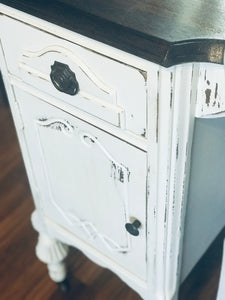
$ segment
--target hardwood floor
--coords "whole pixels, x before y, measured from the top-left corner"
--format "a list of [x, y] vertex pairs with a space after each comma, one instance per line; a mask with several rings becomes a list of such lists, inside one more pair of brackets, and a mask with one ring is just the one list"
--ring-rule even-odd
[[[96, 265], [89, 260], [79, 251], [75, 249], [71, 249], [67, 261], [69, 272], [69, 279], [71, 287], [68, 293], [61, 293], [55, 284], [48, 278], [46, 266], [36, 259], [34, 250], [37, 239], [37, 234], [31, 226], [30, 215], [34, 208], [31, 195], [20, 152], [14, 127], [9, 109], [5, 101], [3, 103], [5, 96], [3, 92], [0, 92], [0, 300], [50, 300], [68, 300], [72, 299], [81, 300], [138, 300], [140, 297], [111, 272]], [[215, 300], [218, 283], [220, 269], [222, 250], [222, 241], [225, 235], [224, 229], [219, 237], [181, 287], [180, 292], [179, 300]]]

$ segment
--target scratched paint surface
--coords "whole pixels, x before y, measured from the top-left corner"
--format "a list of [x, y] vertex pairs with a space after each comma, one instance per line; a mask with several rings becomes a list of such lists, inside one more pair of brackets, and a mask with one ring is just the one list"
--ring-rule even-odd
[[[63, 37], [63, 41], [51, 35], [36, 30], [34, 26], [46, 29], [44, 25], [31, 17], [27, 21], [32, 27], [7, 18], [2, 24], [7, 25], [7, 30], [0, 30], [8, 70], [0, 55], [1, 70], [21, 77], [21, 81], [10, 76], [18, 106], [15, 105], [12, 93], [10, 99], [12, 106], [21, 120], [22, 128], [18, 133], [21, 137], [23, 148], [28, 147], [29, 155], [26, 151], [24, 156], [34, 170], [36, 181], [32, 188], [40, 193], [36, 198], [36, 203], [40, 201], [47, 216], [53, 220], [73, 236], [68, 242], [84, 250], [98, 262], [93, 251], [87, 247], [87, 239], [82, 230], [68, 223], [68, 215], [84, 226], [95, 238], [88, 243], [99, 253], [99, 263], [112, 269], [126, 282], [146, 299], [174, 299], [179, 282], [179, 264], [183, 231], [183, 222], [188, 184], [192, 134], [194, 127], [194, 117], [193, 113], [196, 99], [199, 116], [215, 114], [225, 110], [224, 98], [224, 67], [207, 64], [197, 64], [193, 73], [192, 64], [179, 65], [169, 70], [153, 64], [148, 67], [148, 72], [143, 74], [146, 62], [141, 63], [141, 67], [135, 68], [130, 67], [138, 59], [129, 56], [124, 65], [126, 56], [108, 47], [103, 58], [100, 54], [105, 45], [98, 46], [91, 42], [83, 41], [84, 48], [77, 46], [79, 35], [73, 45], [67, 41], [76, 39], [59, 28], [52, 28], [48, 23], [48, 31], [56, 32]], [[76, 48], [77, 56], [69, 55], [76, 74], [80, 74], [79, 83], [94, 93], [92, 100], [84, 93], [82, 97], [87, 106], [72, 102], [64, 95], [57, 98], [56, 92], [40, 74], [42, 69], [35, 72], [39, 77], [29, 75], [30, 67], [45, 67], [54, 61], [62, 58], [64, 63], [69, 64], [67, 54]], [[129, 217], [128, 222], [136, 217], [142, 224], [139, 237], [132, 239], [131, 252], [111, 253], [98, 239], [100, 234], [123, 244], [125, 232], [124, 219]], [[36, 58], [33, 65], [22, 65], [22, 71], [17, 70], [17, 58], [21, 58], [20, 52], [27, 53], [27, 49], [38, 52], [51, 46], [51, 51]], [[117, 105], [125, 110], [124, 124], [119, 124], [122, 130], [115, 131], [107, 123], [114, 124], [111, 119], [114, 109], [109, 109], [110, 114], [105, 114], [107, 103], [109, 108]], [[127, 143], [130, 132], [146, 138], [148, 142], [148, 156], [141, 150]], [[108, 85], [119, 92], [112, 92], [112, 97], [102, 93], [102, 85], [96, 78], [97, 74]], [[81, 69], [87, 70], [83, 63], [77, 63], [77, 57], [83, 57], [87, 66], [94, 71], [85, 73]], [[96, 98], [104, 100], [100, 115], [97, 114]], [[9, 35], [10, 27], [15, 34], [12, 40]], [[90, 47], [101, 51], [86, 51]], [[77, 127], [81, 129], [81, 135], [76, 134]], [[89, 224], [94, 224], [98, 231], [93, 232], [94, 227]], [[124, 140], [117, 138], [123, 133]], [[123, 64], [118, 62], [121, 54]], [[52, 50], [58, 50], [66, 47], [59, 53]], [[32, 59], [24, 58], [23, 62], [27, 62]], [[74, 106], [80, 109], [75, 113]], [[110, 264], [105, 263], [107, 256]], [[28, 43], [21, 46], [21, 41]], [[80, 242], [83, 238], [85, 246]]]
[[201, 64], [199, 71], [199, 81], [197, 93], [197, 105], [196, 116], [199, 117], [211, 115], [220, 113], [225, 111], [225, 77], [224, 66], [213, 65], [207, 64]]
[[[146, 115], [147, 89], [146, 85], [147, 79], [147, 73], [146, 71], [127, 64], [122, 61], [111, 59], [107, 56], [90, 50], [88, 46], [83, 47], [56, 37], [46, 32], [35, 29], [17, 21], [5, 17], [4, 26], [10, 32], [14, 32], [14, 39], [10, 39], [6, 31], [1, 33], [1, 41], [5, 49], [14, 49], [13, 56], [10, 51], [6, 51], [5, 58], [9, 72], [21, 78], [25, 82], [32, 86], [41, 90], [71, 106], [89, 114], [89, 118], [97, 118], [115, 126], [124, 129], [144, 138], [146, 138]], [[54, 60], [68, 65], [75, 74], [79, 85], [79, 93], [74, 96], [59, 92], [53, 85], [50, 80], [49, 74]], [[25, 36], [30, 38], [21, 39], [21, 36]], [[25, 42], [29, 39], [29, 43]]]
[[[24, 135], [26, 139], [31, 159], [32, 169], [35, 170], [40, 198], [39, 199], [46, 216], [54, 222], [66, 229], [72, 234], [73, 239], [78, 238], [99, 251], [142, 279], [146, 279], [146, 272], [145, 251], [146, 247], [145, 230], [145, 218], [146, 214], [145, 207], [146, 194], [145, 190], [146, 166], [146, 153], [80, 120], [68, 113], [51, 105], [45, 101], [39, 101], [37, 97], [29, 94], [17, 87], [13, 87], [17, 98], [20, 112], [24, 125]], [[129, 222], [132, 216], [140, 220], [142, 227], [139, 238], [131, 241], [124, 225]]]

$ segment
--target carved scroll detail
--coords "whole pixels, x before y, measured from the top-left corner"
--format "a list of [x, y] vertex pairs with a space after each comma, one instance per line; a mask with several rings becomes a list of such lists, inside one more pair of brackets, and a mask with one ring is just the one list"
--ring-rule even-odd
[[[59, 53], [71, 59], [71, 61], [75, 63], [89, 78], [94, 84], [104, 92], [108, 94], [110, 94], [114, 93], [114, 90], [100, 79], [97, 76], [83, 61], [81, 58], [76, 55], [70, 50], [64, 47], [57, 45], [51, 45], [49, 46], [37, 51], [33, 51], [25, 50], [23, 52], [23, 56], [29, 58], [37, 58], [42, 56], [48, 53], [53, 52]], [[22, 64], [20, 66], [24, 67]]]
[[49, 128], [61, 131], [65, 134], [68, 135], [68, 134], [71, 135], [73, 133], [74, 129], [74, 127], [67, 121], [60, 119], [52, 119], [42, 118], [37, 120], [37, 124], [44, 127], [49, 127]]

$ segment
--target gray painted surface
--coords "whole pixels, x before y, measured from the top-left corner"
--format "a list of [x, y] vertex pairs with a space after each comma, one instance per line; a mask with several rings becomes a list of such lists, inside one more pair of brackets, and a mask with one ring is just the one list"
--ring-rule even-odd
[[225, 118], [219, 118], [217, 119], [196, 119], [195, 130], [193, 142], [189, 193], [187, 205], [186, 223], [185, 225], [183, 253], [183, 260], [181, 274], [181, 281], [183, 281], [196, 263], [220, 231], [225, 226]]

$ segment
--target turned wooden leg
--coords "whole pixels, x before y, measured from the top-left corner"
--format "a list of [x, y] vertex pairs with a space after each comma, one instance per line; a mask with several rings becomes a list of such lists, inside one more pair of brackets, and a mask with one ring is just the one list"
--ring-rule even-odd
[[67, 256], [68, 252], [68, 246], [55, 239], [53, 239], [49, 237], [45, 234], [40, 232], [38, 242], [36, 248], [36, 254], [39, 259], [43, 262], [47, 264], [50, 278], [57, 283], [64, 282], [66, 278], [66, 270], [65, 265], [63, 261], [66, 256]]

